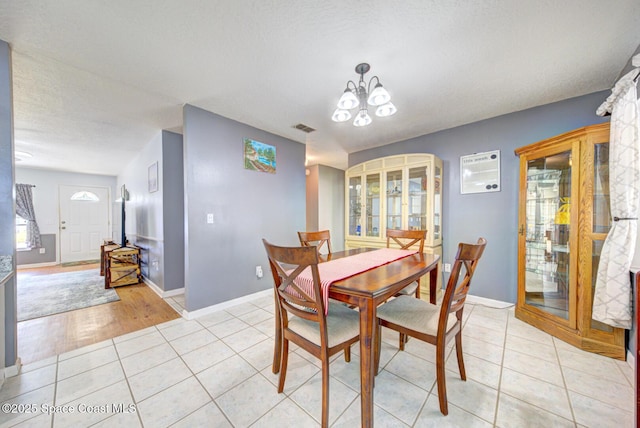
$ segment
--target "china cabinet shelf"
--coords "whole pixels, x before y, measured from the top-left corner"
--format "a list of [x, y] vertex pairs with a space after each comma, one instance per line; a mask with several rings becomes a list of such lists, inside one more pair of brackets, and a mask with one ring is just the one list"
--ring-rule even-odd
[[560, 339], [584, 350], [619, 359], [626, 359], [624, 329], [614, 328], [591, 319], [596, 274], [602, 245], [611, 226], [608, 191], [609, 176], [608, 172], [609, 124], [605, 123], [583, 128], [517, 149], [515, 153], [520, 157], [520, 179], [518, 257], [518, 296], [515, 312], [516, 317]]

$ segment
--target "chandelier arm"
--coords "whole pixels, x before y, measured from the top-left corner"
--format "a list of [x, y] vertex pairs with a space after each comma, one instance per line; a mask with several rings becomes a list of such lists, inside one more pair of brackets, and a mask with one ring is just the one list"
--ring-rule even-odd
[[[357, 87], [356, 83], [351, 80], [350, 79], [347, 83], [346, 88], [351, 90], [353, 91], [357, 91]], [[350, 83], [353, 87], [354, 88], [350, 88], [349, 85]]]
[[374, 79], [375, 79], [377, 84], [381, 83], [380, 82], [378, 76], [373, 76], [369, 81], [367, 88], [367, 93], [370, 94], [371, 92], [371, 86]]

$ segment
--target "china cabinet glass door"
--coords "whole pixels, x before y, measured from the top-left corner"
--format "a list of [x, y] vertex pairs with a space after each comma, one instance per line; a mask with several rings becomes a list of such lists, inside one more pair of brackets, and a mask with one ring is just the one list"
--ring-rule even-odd
[[386, 177], [386, 190], [387, 196], [386, 200], [387, 222], [386, 229], [402, 229], [402, 198], [403, 194], [402, 191], [403, 187], [402, 170], [387, 172]]
[[409, 168], [408, 193], [408, 230], [414, 230], [427, 229], [427, 176], [425, 167]]
[[434, 195], [433, 216], [433, 231], [428, 232], [432, 232], [434, 241], [441, 240], [441, 209], [442, 203], [441, 199], [442, 191], [441, 187], [442, 177], [442, 169], [438, 165], [434, 165], [434, 176], [433, 191]]
[[349, 209], [348, 228], [349, 228], [348, 233], [350, 235], [361, 236], [361, 205], [362, 207], [361, 196], [362, 180], [361, 176], [349, 177], [348, 200]]
[[380, 183], [380, 173], [376, 174], [371, 174], [366, 176], [366, 202], [365, 206], [366, 212], [365, 216], [366, 236], [371, 237], [380, 237]]
[[568, 150], [527, 161], [525, 218], [526, 226], [525, 257], [525, 303], [538, 309], [568, 321], [570, 317], [571, 290], [570, 235], [571, 230], [570, 213], [572, 190], [572, 151]]

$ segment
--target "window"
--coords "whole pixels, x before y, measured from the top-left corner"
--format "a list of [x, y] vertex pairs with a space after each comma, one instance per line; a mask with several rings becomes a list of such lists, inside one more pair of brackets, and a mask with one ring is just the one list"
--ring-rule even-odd
[[28, 249], [27, 242], [26, 243], [27, 237], [27, 221], [20, 216], [16, 216], [16, 248], [19, 250], [24, 249]]
[[95, 193], [87, 191], [81, 191], [73, 194], [70, 199], [74, 201], [99, 201], [100, 199]]

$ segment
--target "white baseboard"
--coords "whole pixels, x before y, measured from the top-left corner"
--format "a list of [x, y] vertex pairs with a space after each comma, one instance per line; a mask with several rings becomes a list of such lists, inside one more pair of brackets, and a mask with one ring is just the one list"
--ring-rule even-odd
[[466, 301], [472, 304], [478, 304], [498, 309], [504, 309], [513, 306], [515, 304], [491, 299], [472, 295], [468, 295]]
[[[20, 373], [22, 365], [21, 360], [20, 358], [17, 358], [15, 365], [4, 368], [3, 377], [6, 378], [12, 377], [17, 375]], [[4, 378], [3, 381], [4, 383]]]
[[173, 297], [181, 295], [183, 295], [185, 292], [184, 286], [183, 288], [181, 288], [165, 291], [163, 292], [163, 296], [164, 298]]
[[142, 281], [152, 289], [159, 297], [163, 298], [162, 293], [163, 295], [163, 290], [152, 281], [148, 278], [143, 276]]
[[184, 294], [185, 291], [184, 288], [177, 289], [165, 291], [163, 290], [156, 284], [148, 278], [143, 276], [142, 280], [146, 284], [161, 298], [173, 297], [179, 295]]
[[627, 349], [627, 357], [626, 361], [633, 370], [635, 370], [636, 365], [635, 364], [635, 358], [633, 353], [631, 350]]
[[57, 262], [46, 262], [44, 263], [24, 264], [15, 266], [17, 269], [38, 268], [45, 267], [56, 266], [60, 264]]
[[191, 320], [206, 315], [223, 310], [230, 307], [262, 297], [273, 296], [273, 288], [269, 288], [269, 289], [258, 292], [227, 301], [214, 305], [193, 311], [183, 310], [182, 316], [186, 319]]

